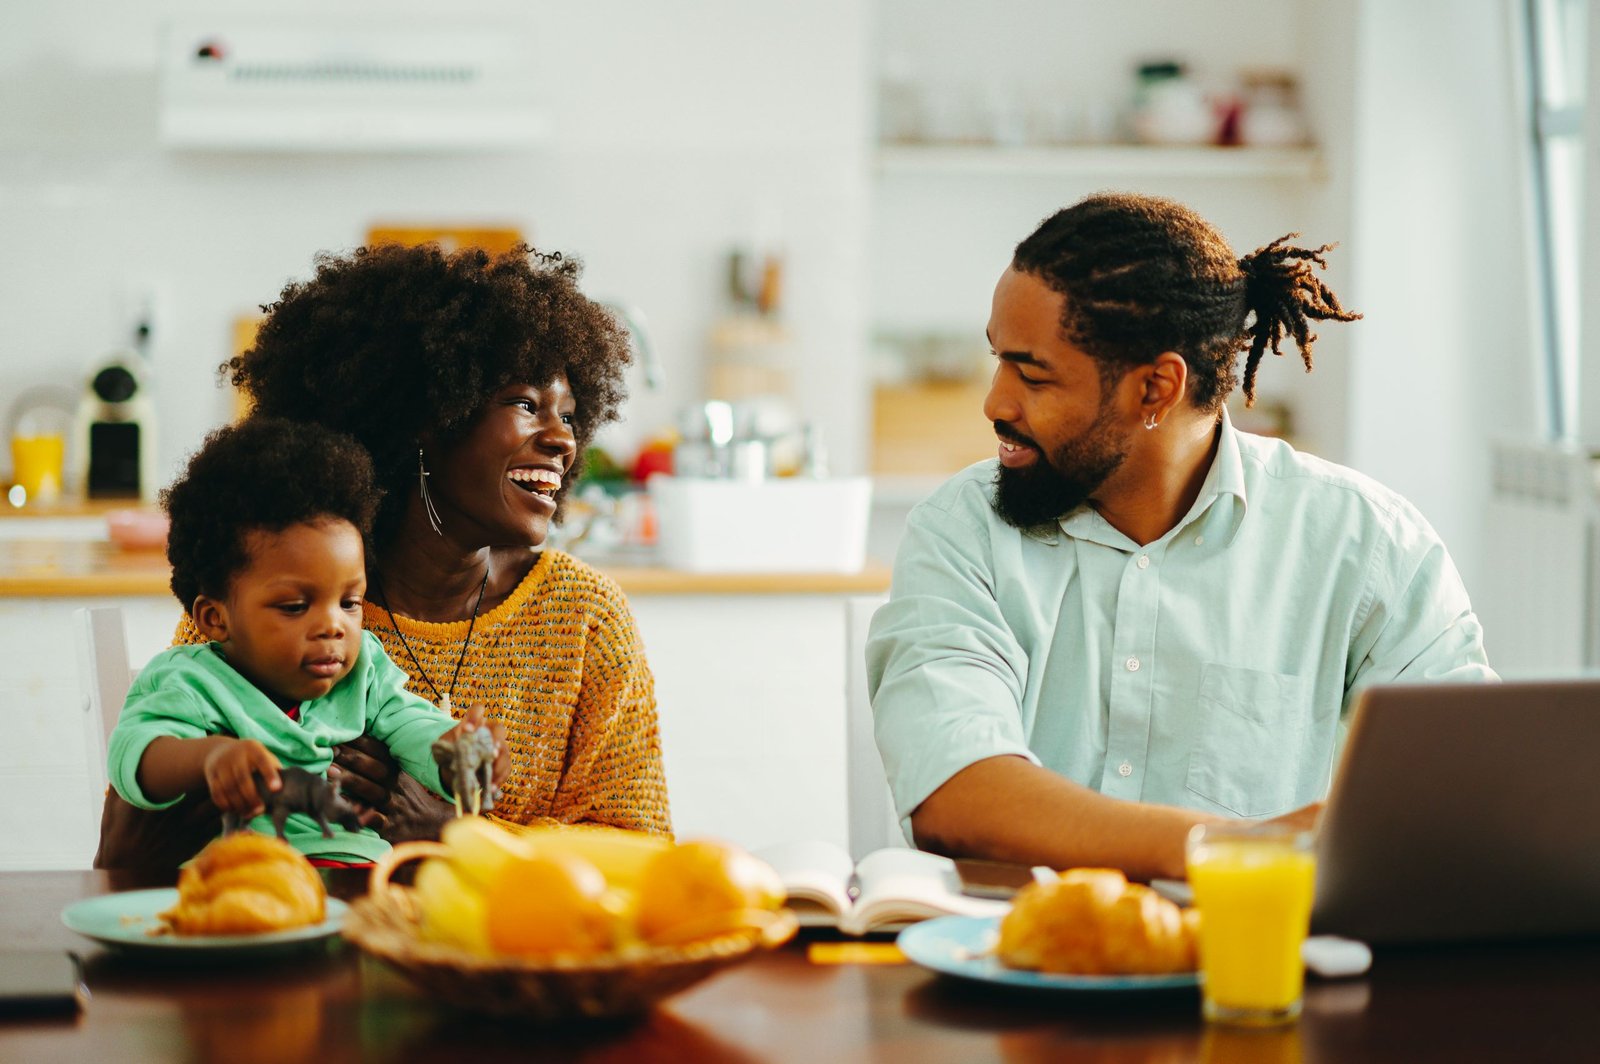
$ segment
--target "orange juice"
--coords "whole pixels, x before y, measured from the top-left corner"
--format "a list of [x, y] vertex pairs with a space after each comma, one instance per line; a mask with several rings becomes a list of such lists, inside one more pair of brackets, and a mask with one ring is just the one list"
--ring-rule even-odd
[[1308, 932], [1314, 891], [1315, 863], [1307, 836], [1291, 832], [1250, 834], [1198, 829], [1189, 849], [1188, 876], [1200, 914], [1200, 955], [1207, 1018], [1263, 1023], [1292, 1019], [1298, 1012], [1303, 982], [1302, 944]]
[[23, 490], [23, 499], [27, 502], [52, 500], [60, 494], [64, 464], [64, 438], [59, 435], [16, 436], [11, 438], [11, 450], [14, 483]]

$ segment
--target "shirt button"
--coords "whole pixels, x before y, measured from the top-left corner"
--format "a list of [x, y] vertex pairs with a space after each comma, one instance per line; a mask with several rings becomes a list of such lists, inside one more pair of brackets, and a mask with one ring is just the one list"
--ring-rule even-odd
[[1194, 539], [1194, 544], [1197, 546], [1203, 545], [1204, 540], [1202, 535], [1197, 535]]
[[1129, 672], [1137, 672], [1141, 666], [1140, 660], [1136, 657], [1130, 657], [1126, 662], [1126, 667]]
[[1148, 568], [1150, 561], [1148, 555], [1140, 555], [1137, 560], [1137, 567], [1140, 569], [1144, 569]]
[[1129, 762], [1125, 761], [1119, 765], [1117, 770], [1120, 776], [1126, 778], [1132, 774], [1133, 768]]

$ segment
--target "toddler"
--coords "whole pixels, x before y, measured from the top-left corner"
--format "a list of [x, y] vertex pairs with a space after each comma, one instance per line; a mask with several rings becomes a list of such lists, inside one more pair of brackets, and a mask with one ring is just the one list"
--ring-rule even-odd
[[[153, 659], [134, 682], [110, 740], [108, 774], [118, 793], [136, 807], [159, 810], [204, 786], [221, 812], [252, 819], [251, 828], [271, 833], [256, 778], [278, 791], [281, 765], [326, 775], [336, 745], [366, 734], [386, 744], [400, 765], [429, 788], [448, 797], [451, 783], [430, 751], [434, 741], [482, 727], [480, 712], [460, 722], [405, 688], [406, 676], [362, 628], [362, 600], [366, 584], [363, 543], [378, 502], [370, 459], [355, 441], [318, 426], [278, 419], [254, 418], [212, 434], [161, 500], [171, 519], [168, 549], [174, 593], [208, 643], [173, 646]], [[304, 853], [328, 863], [365, 863], [389, 849], [372, 828], [337, 829], [329, 840], [312, 818], [295, 812], [285, 826], [286, 839]], [[495, 782], [503, 780], [510, 762], [496, 727]]]

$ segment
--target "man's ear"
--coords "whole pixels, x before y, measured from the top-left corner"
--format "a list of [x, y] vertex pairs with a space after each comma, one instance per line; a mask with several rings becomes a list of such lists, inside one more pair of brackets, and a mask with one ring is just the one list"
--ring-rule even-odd
[[1178, 403], [1182, 401], [1186, 391], [1188, 366], [1180, 354], [1170, 351], [1159, 354], [1154, 361], [1142, 368], [1142, 393], [1140, 397], [1141, 411], [1147, 421], [1152, 416], [1158, 425]]
[[227, 642], [229, 630], [226, 604], [204, 595], [199, 595], [190, 609], [190, 613], [196, 627], [207, 640], [217, 642]]

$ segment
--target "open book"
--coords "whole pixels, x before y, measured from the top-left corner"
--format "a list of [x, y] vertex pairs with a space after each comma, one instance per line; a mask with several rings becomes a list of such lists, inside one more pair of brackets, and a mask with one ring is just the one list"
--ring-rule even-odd
[[787, 903], [805, 926], [835, 926], [848, 934], [895, 930], [920, 920], [942, 915], [996, 916], [1010, 908], [1006, 901], [966, 896], [954, 861], [938, 855], [905, 848], [875, 850], [853, 865], [848, 852], [829, 842], [809, 841], [775, 845], [757, 853], [776, 870], [788, 894]]

